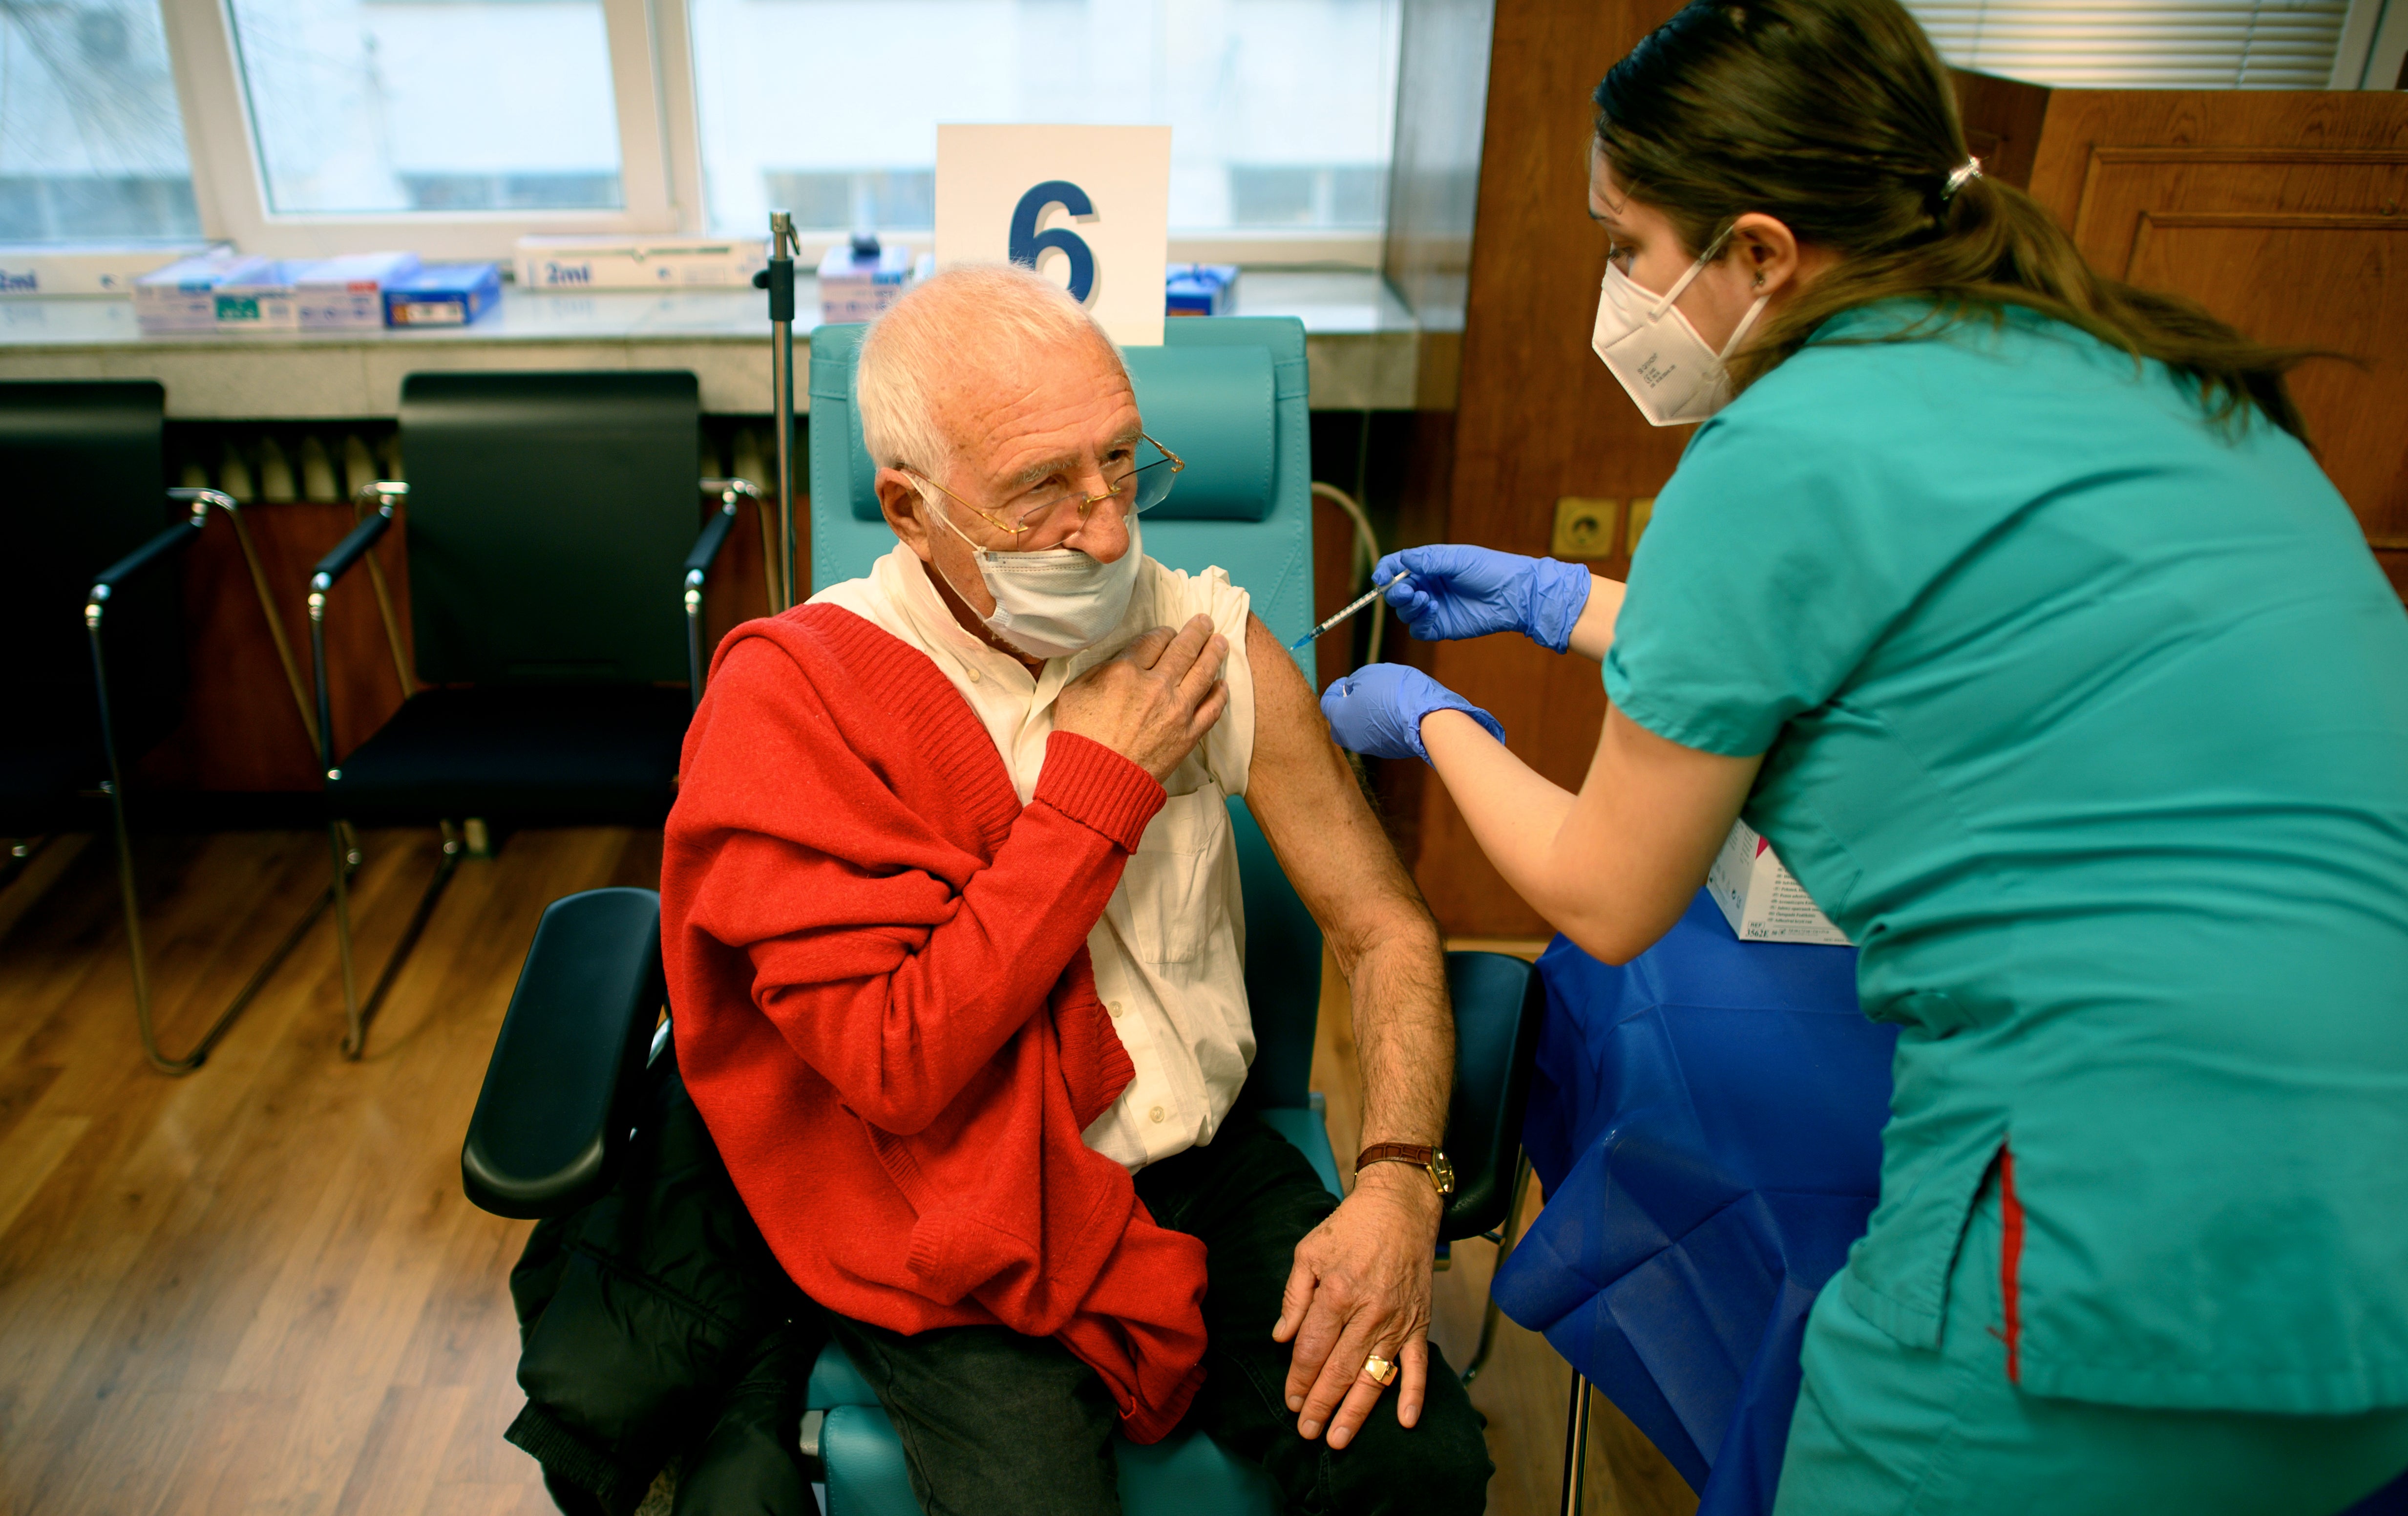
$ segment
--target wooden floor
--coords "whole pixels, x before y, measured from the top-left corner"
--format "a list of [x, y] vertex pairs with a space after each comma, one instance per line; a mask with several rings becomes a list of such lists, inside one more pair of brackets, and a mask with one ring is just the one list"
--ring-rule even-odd
[[[492, 860], [464, 863], [372, 1031], [365, 1061], [340, 1060], [341, 1002], [331, 928], [315, 930], [201, 1070], [179, 1081], [150, 1073], [137, 1049], [121, 920], [106, 848], [64, 838], [0, 894], [0, 1516], [151, 1516], [155, 1513], [548, 1513], [535, 1464], [500, 1437], [520, 1405], [506, 1278], [527, 1228], [474, 1210], [460, 1191], [457, 1149], [523, 950], [544, 903], [580, 888], [655, 882], [658, 837], [596, 828], [513, 834]], [[179, 1048], [209, 1018], [324, 885], [323, 838], [301, 833], [239, 833], [150, 842], [139, 854], [164, 1040]], [[1492, 1511], [1536, 1516], [1555, 1509], [1569, 1369], [1541, 1340], [1509, 1324], [1473, 1397], [1491, 1422]], [[1644, 1516], [1694, 1510], [1686, 1487], [1602, 1402], [1593, 1422], [1587, 1511]], [[367, 979], [435, 864], [433, 834], [370, 832], [353, 901]], [[1353, 1152], [1354, 1064], [1340, 986], [1328, 998], [1316, 1069], [1340, 1151]], [[1493, 1249], [1473, 1243], [1440, 1278], [1439, 1337], [1459, 1364], [1471, 1350]]]

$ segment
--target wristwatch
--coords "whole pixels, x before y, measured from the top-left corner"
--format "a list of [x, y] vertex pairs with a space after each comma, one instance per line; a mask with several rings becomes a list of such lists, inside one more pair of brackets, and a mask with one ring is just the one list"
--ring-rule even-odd
[[1356, 1160], [1357, 1172], [1375, 1162], [1393, 1162], [1408, 1163], [1422, 1169], [1428, 1175], [1441, 1197], [1453, 1194], [1455, 1189], [1455, 1177], [1451, 1162], [1442, 1150], [1433, 1147], [1381, 1142], [1365, 1148]]

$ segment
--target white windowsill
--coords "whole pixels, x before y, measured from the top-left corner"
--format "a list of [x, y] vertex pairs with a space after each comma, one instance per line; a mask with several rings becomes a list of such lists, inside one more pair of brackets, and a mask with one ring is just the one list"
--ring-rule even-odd
[[[697, 373], [707, 413], [769, 413], [769, 327], [763, 293], [752, 290], [548, 292], [505, 286], [501, 306], [470, 326], [331, 333], [143, 334], [128, 300], [64, 297], [0, 300], [0, 379], [156, 378], [166, 386], [168, 415], [179, 419], [345, 419], [394, 416], [403, 377], [420, 369], [686, 368]], [[1309, 271], [1248, 271], [1239, 282], [1238, 315], [1297, 315], [1305, 325], [1314, 409], [1409, 409], [1413, 403], [1417, 340], [1412, 316], [1376, 273]], [[819, 318], [816, 281], [798, 278], [797, 367], [805, 367], [808, 329]], [[807, 407], [807, 386], [797, 376], [796, 408]]]

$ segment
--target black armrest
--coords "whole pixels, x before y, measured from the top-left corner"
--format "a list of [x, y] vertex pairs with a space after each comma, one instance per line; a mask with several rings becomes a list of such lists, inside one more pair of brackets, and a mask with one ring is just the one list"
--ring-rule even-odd
[[699, 589], [703, 576], [716, 560], [731, 532], [737, 513], [732, 498], [704, 526], [684, 563], [684, 582], [689, 590]]
[[1456, 1028], [1455, 1080], [1444, 1146], [1455, 1171], [1456, 1188], [1441, 1220], [1440, 1237], [1444, 1242], [1478, 1235], [1502, 1224], [1512, 1201], [1530, 1080], [1545, 1002], [1544, 987], [1534, 963], [1511, 956], [1483, 952], [1449, 952], [1445, 966]]
[[93, 579], [90, 599], [100, 601], [109, 598], [107, 592], [121, 585], [165, 557], [188, 545], [200, 535], [206, 516], [196, 512], [191, 518], [165, 529], [132, 552], [101, 570]]
[[[705, 578], [723, 550], [735, 525], [739, 497], [750, 497], [761, 504], [759, 490], [745, 479], [704, 479], [698, 483], [702, 491], [720, 493], [723, 509], [707, 522], [683, 564], [684, 607], [687, 624], [690, 700], [698, 709], [706, 676], [703, 656], [702, 593]], [[765, 505], [763, 516], [763, 543], [770, 614], [781, 609]]]
[[390, 506], [367, 516], [313, 568], [309, 583], [312, 591], [323, 592], [345, 574], [392, 526]]
[[698, 709], [706, 681], [702, 619], [703, 590], [706, 575], [730, 535], [736, 516], [735, 494], [731, 490], [726, 496], [722, 510], [707, 522], [683, 565], [683, 596], [689, 671], [690, 710]]
[[[178, 619], [173, 593], [139, 593], [119, 601], [116, 595], [200, 538], [206, 520], [205, 510], [195, 510], [187, 519], [159, 532], [133, 551], [100, 570], [90, 585], [81, 610], [97, 698], [98, 730], [108, 772], [107, 790], [122, 801], [123, 778], [119, 762], [121, 738], [129, 741], [136, 752], [149, 748], [173, 725], [183, 693], [184, 659], [175, 646]], [[131, 680], [111, 678], [112, 650], [133, 653]], [[153, 1052], [152, 1061], [167, 1067]], [[121, 809], [117, 825], [125, 825]]]
[[520, 1220], [553, 1216], [574, 1210], [609, 1189], [623, 1158], [637, 1114], [647, 1057], [664, 998], [657, 892], [615, 887], [585, 891], [553, 902], [540, 920], [503, 1023], [462, 1151], [462, 1173], [467, 1198], [485, 1211]]

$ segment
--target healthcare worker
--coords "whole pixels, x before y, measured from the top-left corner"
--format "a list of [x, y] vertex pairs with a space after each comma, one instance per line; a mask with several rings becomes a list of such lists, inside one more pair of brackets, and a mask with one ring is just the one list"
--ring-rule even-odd
[[2098, 278], [2040, 207], [1971, 159], [1942, 64], [1895, 0], [1698, 0], [1639, 45], [1598, 85], [1589, 204], [1609, 245], [1593, 346], [1651, 422], [1700, 422], [1622, 587], [1570, 565], [1445, 544], [1383, 559], [1391, 603], [1422, 639], [1513, 631], [1602, 662], [1609, 711], [1585, 782], [1569, 794], [1514, 758], [1484, 712], [1412, 669], [1378, 664], [1332, 686], [1323, 704], [1341, 744], [1370, 755], [1426, 758], [1506, 881], [1578, 945], [1612, 961], [1641, 952], [1683, 913], [1734, 818], [1743, 814], [1856, 944], [1862, 1006], [1900, 1028], [1878, 1209], [1813, 1312], [1776, 1509], [1786, 1516], [1905, 1512], [2329, 1513], [2408, 1468], [2408, 619], [2306, 445], [2282, 375], [2290, 362], [2179, 301]]

